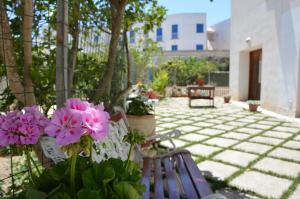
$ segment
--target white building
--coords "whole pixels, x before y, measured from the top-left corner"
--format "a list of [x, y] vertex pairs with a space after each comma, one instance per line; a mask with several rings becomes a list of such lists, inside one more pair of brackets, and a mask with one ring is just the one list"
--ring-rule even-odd
[[[152, 39], [154, 41], [158, 42], [164, 51], [192, 51], [190, 50], [197, 51], [195, 50], [201, 51], [207, 49], [206, 21], [206, 13], [179, 13], [181, 14], [168, 15], [163, 23], [161, 27], [156, 27], [153, 32], [150, 32], [147, 37]], [[129, 34], [129, 40], [131, 44], [135, 44], [140, 36], [132, 30], [131, 30]], [[134, 27], [138, 27], [141, 25], [137, 25]]]
[[254, 99], [261, 100], [262, 107], [283, 114], [291, 116], [300, 116], [300, 52], [299, 48], [300, 44], [300, 0], [231, 0], [231, 34], [230, 63], [230, 86], [232, 97], [237, 100], [243, 100]]
[[210, 50], [229, 50], [230, 46], [230, 19], [229, 19], [222, 21], [207, 28], [207, 49]]

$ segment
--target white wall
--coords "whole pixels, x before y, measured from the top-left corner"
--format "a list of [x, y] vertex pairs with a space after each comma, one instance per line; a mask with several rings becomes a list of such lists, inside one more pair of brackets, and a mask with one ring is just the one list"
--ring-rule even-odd
[[[160, 46], [166, 51], [170, 51], [172, 45], [178, 45], [178, 51], [185, 50], [196, 50], [196, 44], [203, 44], [204, 50], [206, 49], [206, 39], [207, 41], [206, 32], [206, 13], [182, 13], [180, 14], [176, 14], [167, 16], [166, 20], [162, 24], [163, 33], [163, 37], [162, 42], [159, 42]], [[172, 29], [172, 24], [178, 24], [178, 39], [171, 39]], [[204, 24], [204, 33], [196, 33], [196, 24], [200, 23]], [[149, 33], [149, 37], [156, 41], [156, 27], [153, 32]]]
[[212, 34], [212, 40], [209, 40], [209, 42], [211, 49], [209, 50], [229, 50], [230, 46], [230, 19], [228, 19], [223, 21], [222, 21], [214, 25], [210, 26], [210, 29], [214, 31], [213, 32], [207, 34]]
[[[262, 65], [261, 96], [262, 106], [273, 111], [291, 116], [300, 115], [300, 52], [299, 48], [300, 42], [300, 0], [231, 0], [231, 42], [230, 81], [231, 92], [234, 99], [243, 100], [247, 99], [248, 95], [249, 69], [249, 51], [262, 48]], [[248, 43], [245, 41], [248, 36], [252, 41]]]

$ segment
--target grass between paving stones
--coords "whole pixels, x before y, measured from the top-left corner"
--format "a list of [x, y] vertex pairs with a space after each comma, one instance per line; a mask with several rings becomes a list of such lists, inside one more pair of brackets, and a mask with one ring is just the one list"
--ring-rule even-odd
[[[260, 116], [255, 118], [252, 117], [252, 119], [256, 119], [256, 121], [247, 123], [241, 126], [235, 126], [237, 127], [230, 130], [219, 129], [212, 127], [201, 127], [193, 125], [195, 121], [182, 125], [180, 124], [175, 127], [169, 129], [169, 130], [176, 129], [176, 127], [183, 126], [192, 125], [199, 128], [199, 129], [192, 131], [188, 133], [184, 133], [184, 135], [192, 133], [197, 133], [197, 131], [205, 129], [213, 129], [225, 131], [215, 135], [206, 135], [210, 137], [204, 139], [200, 141], [191, 142], [180, 148], [183, 148], [197, 144], [201, 144], [209, 146], [215, 146], [221, 149], [213, 153], [206, 157], [197, 155], [196, 154], [193, 156], [198, 157], [196, 160], [196, 164], [206, 160], [210, 160], [224, 164], [234, 166], [241, 169], [225, 179], [226, 180], [207, 179], [212, 183], [213, 189], [228, 187], [233, 188], [228, 183], [238, 176], [245, 172], [249, 170], [258, 171], [265, 174], [290, 180], [292, 181], [292, 183], [288, 190], [283, 193], [281, 199], [285, 199], [289, 197], [293, 193], [300, 182], [300, 175], [296, 179], [292, 177], [278, 174], [270, 171], [265, 171], [258, 169], [250, 168], [259, 161], [266, 157], [272, 151], [280, 147], [289, 149], [299, 151], [299, 150], [293, 148], [282, 146], [287, 142], [294, 139], [299, 133], [292, 134], [292, 136], [285, 138], [280, 138], [269, 136], [263, 136], [264, 133], [284, 124], [286, 122], [280, 122], [274, 125], [269, 125], [271, 128], [265, 129], [255, 128], [262, 132], [255, 134], [251, 135], [247, 138], [244, 139], [226, 138], [223, 139], [228, 139], [237, 140], [238, 142], [228, 147], [221, 147], [221, 146], [204, 143], [206, 141], [214, 138], [218, 138], [225, 134], [229, 132], [236, 132], [238, 129], [250, 126], [250, 125], [259, 123], [261, 121], [273, 121], [272, 117], [263, 117]], [[252, 161], [245, 167], [218, 160], [213, 159], [214, 156], [226, 150], [231, 150], [249, 153], [250, 154], [258, 155], [258, 158]], [[253, 143], [257, 143], [267, 145], [273, 147], [269, 149], [269, 150], [262, 154], [259, 154], [239, 149], [234, 149], [233, 147], [245, 141]], [[249, 140], [258, 136], [276, 138], [282, 140], [282, 142], [275, 146], [270, 144], [252, 141]], [[247, 116], [243, 115], [239, 117], [236, 117], [236, 120], [228, 120], [224, 121], [219, 125], [231, 125], [226, 123], [238, 120], [244, 118], [248, 116], [255, 115], [255, 114], [247, 114]], [[284, 158], [276, 157], [271, 157], [273, 158], [296, 163], [300, 164], [299, 161]], [[258, 197], [265, 197], [250, 190], [245, 190], [242, 192], [250, 193]], [[215, 115], [215, 117], [209, 117], [208, 120], [214, 119], [218, 119], [219, 115]], [[179, 138], [176, 139], [187, 141]], [[246, 135], [248, 133], [242, 132]], [[255, 127], [249, 127], [254, 129]], [[242, 190], [239, 187], [238, 190]]]

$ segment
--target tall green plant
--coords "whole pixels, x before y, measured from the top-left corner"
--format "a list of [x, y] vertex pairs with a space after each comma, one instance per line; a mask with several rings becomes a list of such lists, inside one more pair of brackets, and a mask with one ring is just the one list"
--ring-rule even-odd
[[153, 89], [164, 96], [165, 96], [165, 89], [168, 83], [169, 77], [168, 73], [166, 71], [162, 70], [158, 70], [155, 74], [154, 79], [152, 86]]

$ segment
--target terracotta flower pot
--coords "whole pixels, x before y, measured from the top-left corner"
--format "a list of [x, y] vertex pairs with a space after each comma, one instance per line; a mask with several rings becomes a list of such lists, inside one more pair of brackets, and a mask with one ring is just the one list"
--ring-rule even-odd
[[260, 105], [254, 104], [249, 104], [249, 111], [252, 112], [257, 112], [258, 106]]
[[224, 103], [229, 103], [231, 98], [230, 96], [226, 96], [225, 98], [224, 96]]
[[156, 127], [155, 119], [155, 115], [153, 114], [151, 115], [145, 115], [141, 116], [131, 115], [127, 115], [127, 118], [131, 129], [136, 129], [141, 132], [147, 137], [148, 137], [154, 134], [155, 132], [155, 125]]
[[202, 79], [201, 79], [197, 81], [197, 84], [200, 86], [204, 86], [205, 85], [205, 81]]

